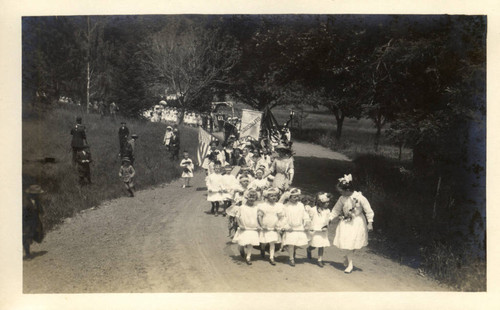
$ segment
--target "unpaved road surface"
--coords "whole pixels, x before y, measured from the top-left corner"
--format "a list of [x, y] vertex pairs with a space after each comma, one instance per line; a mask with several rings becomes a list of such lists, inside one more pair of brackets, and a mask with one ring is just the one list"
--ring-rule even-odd
[[[181, 189], [181, 180], [151, 189], [139, 191], [134, 198], [123, 197], [103, 204], [94, 210], [88, 210], [67, 221], [57, 229], [48, 234], [42, 244], [34, 244], [32, 249], [36, 257], [23, 263], [23, 293], [90, 293], [133, 292], [296, 292], [369, 291], [442, 291], [448, 289], [427, 278], [419, 276], [415, 270], [379, 256], [370, 252], [369, 247], [357, 252], [354, 263], [357, 268], [350, 274], [343, 274], [342, 253], [333, 246], [325, 249], [325, 268], [316, 265], [316, 260], [307, 261], [305, 249], [297, 250], [296, 267], [289, 266], [286, 252], [277, 253], [277, 266], [270, 265], [267, 259], [261, 259], [257, 249], [253, 254], [253, 265], [248, 266], [240, 256], [236, 245], [231, 243], [227, 235], [227, 218], [208, 214], [210, 207], [206, 199], [206, 191], [203, 171], [198, 171], [192, 181], [192, 188]], [[313, 149], [296, 144], [295, 152], [302, 157]], [[333, 238], [334, 227], [330, 227], [330, 237]]]

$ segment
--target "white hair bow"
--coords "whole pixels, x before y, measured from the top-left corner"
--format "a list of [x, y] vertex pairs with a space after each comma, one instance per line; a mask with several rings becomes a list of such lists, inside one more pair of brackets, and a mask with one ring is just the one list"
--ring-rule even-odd
[[319, 195], [318, 198], [320, 201], [320, 202], [325, 203], [330, 201], [329, 197], [328, 197], [327, 193], [326, 193]]
[[345, 177], [339, 178], [340, 183], [341, 182], [344, 183], [348, 183], [352, 182], [352, 175], [350, 174], [346, 175], [343, 176]]

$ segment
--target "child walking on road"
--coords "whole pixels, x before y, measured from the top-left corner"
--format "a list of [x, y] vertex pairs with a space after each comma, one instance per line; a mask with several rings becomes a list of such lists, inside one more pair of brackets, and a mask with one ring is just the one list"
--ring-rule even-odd
[[[346, 251], [344, 265], [346, 266], [345, 273], [351, 273], [353, 269], [353, 259], [354, 251], [368, 245], [368, 232], [373, 229], [372, 225], [374, 216], [374, 213], [367, 199], [360, 192], [354, 191], [352, 180], [352, 176], [350, 174], [340, 178], [337, 185], [337, 189], [341, 195], [332, 210], [332, 218], [339, 217], [341, 220], [338, 225], [333, 243], [338, 248]], [[367, 218], [363, 215], [363, 211]]]
[[307, 250], [307, 258], [312, 260], [312, 249], [318, 248], [318, 264], [320, 267], [324, 267], [323, 259], [324, 247], [330, 247], [330, 242], [328, 236], [328, 224], [332, 219], [331, 212], [328, 207], [330, 200], [330, 195], [326, 193], [318, 193], [315, 206], [311, 207], [306, 205], [306, 210], [307, 210], [311, 219], [311, 225], [309, 233], [310, 244]]
[[216, 161], [214, 165], [214, 172], [210, 174], [206, 177], [207, 192], [207, 201], [211, 202], [211, 213], [218, 217], [219, 206], [220, 208], [220, 203], [224, 200], [223, 191], [223, 181], [221, 171], [221, 166], [220, 162]]
[[309, 228], [310, 220], [308, 213], [307, 213], [303, 204], [299, 200], [301, 193], [300, 189], [294, 188], [289, 191], [284, 193], [279, 201], [282, 202], [288, 199], [288, 201], [284, 205], [284, 213], [287, 221], [283, 238], [283, 245], [287, 246], [289, 254], [289, 263], [293, 268], [295, 265], [295, 255], [296, 247], [307, 247], [309, 242], [306, 232], [306, 228]]
[[253, 246], [259, 246], [259, 231], [261, 228], [257, 219], [258, 208], [256, 206], [256, 202], [258, 198], [258, 193], [254, 190], [250, 189], [245, 195], [246, 201], [237, 212], [236, 217], [239, 227], [232, 241], [234, 243], [238, 243], [241, 256], [245, 258], [247, 264], [251, 266], [251, 253]]
[[134, 184], [133, 179], [135, 175], [135, 170], [131, 164], [130, 160], [127, 156], [122, 159], [122, 165], [120, 168], [119, 172], [119, 176], [122, 180], [124, 183], [125, 187], [129, 193], [129, 197], [134, 197], [134, 192], [135, 188]]
[[194, 165], [193, 162], [189, 157], [189, 153], [187, 151], [183, 151], [183, 158], [180, 163], [180, 165], [183, 169], [181, 177], [183, 178], [184, 182], [184, 183], [181, 188], [185, 188], [190, 186], [190, 180], [193, 176]]

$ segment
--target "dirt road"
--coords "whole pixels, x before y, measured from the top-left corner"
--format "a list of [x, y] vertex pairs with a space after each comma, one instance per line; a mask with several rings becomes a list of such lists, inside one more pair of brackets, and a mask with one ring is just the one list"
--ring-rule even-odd
[[[421, 277], [412, 269], [376, 255], [366, 248], [358, 252], [354, 262], [356, 269], [352, 274], [343, 274], [342, 253], [333, 246], [325, 250], [325, 267], [321, 268], [305, 257], [305, 250], [297, 250], [296, 267], [288, 266], [286, 252], [278, 253], [276, 266], [261, 258], [256, 249], [253, 255], [254, 265], [248, 266], [240, 256], [236, 245], [232, 244], [227, 236], [227, 218], [208, 214], [209, 204], [206, 200], [206, 192], [203, 172], [197, 172], [190, 188], [182, 189], [179, 181], [152, 189], [139, 191], [134, 198], [125, 197], [104, 203], [100, 207], [80, 214], [49, 233], [42, 244], [35, 244], [32, 248], [36, 256], [33, 260], [23, 261], [23, 293], [71, 293], [150, 292], [298, 292], [365, 291], [418, 291], [449, 290], [429, 279]], [[297, 147], [296, 152], [301, 156], [308, 155]], [[331, 237], [335, 230], [331, 227]], [[305, 150], [312, 150], [303, 145]]]

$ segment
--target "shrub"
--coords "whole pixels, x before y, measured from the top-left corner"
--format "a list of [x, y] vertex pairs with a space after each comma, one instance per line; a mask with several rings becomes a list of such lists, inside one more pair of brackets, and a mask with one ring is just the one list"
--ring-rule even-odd
[[412, 171], [410, 166], [402, 166], [395, 160], [376, 155], [359, 155], [354, 159], [355, 169], [353, 174], [358, 188], [367, 195], [376, 215], [375, 224], [376, 238], [381, 239], [379, 235], [385, 236], [384, 242], [393, 244], [393, 246], [384, 245], [377, 241], [371, 247], [376, 251], [402, 261], [402, 257], [412, 257], [425, 271], [445, 283], [450, 284], [460, 290], [484, 290], [486, 285], [485, 273], [481, 269], [485, 264], [484, 224], [480, 214], [481, 202], [467, 200], [467, 192], [461, 189], [466, 182], [454, 182], [454, 176], [441, 176], [439, 195], [436, 196], [436, 181], [439, 175], [433, 171], [417, 174]]

